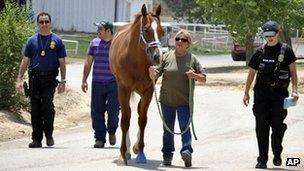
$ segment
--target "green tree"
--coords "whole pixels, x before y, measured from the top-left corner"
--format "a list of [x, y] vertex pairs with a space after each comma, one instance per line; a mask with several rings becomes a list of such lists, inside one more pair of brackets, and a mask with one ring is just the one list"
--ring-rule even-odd
[[23, 97], [16, 93], [15, 86], [15, 82], [17, 77], [19, 65], [22, 56], [21, 52], [22, 48], [26, 41], [28, 37], [32, 35], [35, 31], [35, 28], [33, 24], [27, 20], [28, 13], [25, 9], [21, 8], [14, 4], [10, 3], [6, 3], [6, 7], [0, 12], [0, 71], [0, 110], [8, 110], [18, 112], [21, 108], [26, 106], [26, 104]]
[[204, 13], [205, 13], [203, 9], [197, 5], [196, 1], [194, 0], [162, 0], [167, 3], [168, 7], [171, 9], [174, 14], [173, 18], [178, 21], [187, 21], [193, 23], [206, 23], [207, 20], [206, 19]]
[[258, 28], [262, 26], [266, 21], [270, 20], [274, 20], [278, 22], [281, 26], [281, 38], [283, 42], [288, 42], [291, 46], [290, 35], [292, 29], [299, 29], [303, 28], [304, 24], [304, 1], [302, 0], [248, 0], [244, 1], [240, 0], [196, 0], [197, 4], [199, 4], [205, 10], [206, 14], [210, 15], [213, 23], [224, 22], [228, 30], [232, 36], [234, 40], [241, 44], [246, 46], [247, 52], [246, 57], [247, 65], [253, 52], [253, 43], [255, 35], [258, 33]]

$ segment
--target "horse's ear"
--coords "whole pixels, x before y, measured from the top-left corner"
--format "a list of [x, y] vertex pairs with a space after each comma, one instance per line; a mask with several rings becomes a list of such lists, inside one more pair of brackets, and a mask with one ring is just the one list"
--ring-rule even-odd
[[142, 15], [145, 16], [147, 15], [147, 9], [145, 4], [143, 4], [141, 11]]
[[159, 5], [156, 10], [156, 15], [159, 16], [160, 16], [161, 12], [161, 5]]

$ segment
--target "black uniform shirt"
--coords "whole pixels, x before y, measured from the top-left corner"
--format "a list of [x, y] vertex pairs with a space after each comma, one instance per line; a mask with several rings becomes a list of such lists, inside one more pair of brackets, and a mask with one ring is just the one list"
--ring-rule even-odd
[[[277, 63], [279, 54], [281, 49], [282, 43], [278, 42], [275, 46], [269, 46], [266, 44], [264, 48], [264, 55], [263, 52], [262, 47], [257, 50], [252, 57], [249, 63], [249, 67], [250, 67], [258, 71], [257, 80], [262, 79], [264, 83], [265, 82], [271, 82], [273, 78], [273, 75], [275, 67]], [[282, 61], [279, 68], [279, 70], [285, 70], [289, 72], [289, 65], [292, 63], [296, 61], [296, 57], [292, 49], [288, 46], [286, 47], [283, 63]]]

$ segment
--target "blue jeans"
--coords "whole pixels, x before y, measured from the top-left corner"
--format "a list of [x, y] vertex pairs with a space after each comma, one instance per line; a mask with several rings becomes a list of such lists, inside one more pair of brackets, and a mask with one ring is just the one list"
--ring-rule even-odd
[[[118, 126], [119, 118], [118, 119], [119, 111], [119, 103], [118, 99], [117, 86], [116, 82], [106, 83], [92, 82], [91, 105], [91, 110], [92, 126], [95, 132], [94, 138], [101, 141], [105, 143], [106, 141], [105, 137], [107, 132], [110, 134], [114, 134], [116, 131]], [[108, 114], [107, 126], [106, 127], [105, 120], [105, 112], [109, 113]]]
[[[171, 130], [174, 130], [175, 119], [177, 114], [179, 123], [180, 131], [184, 131], [190, 118], [190, 115], [189, 106], [177, 106], [177, 107], [165, 105], [166, 104], [161, 103], [161, 107], [164, 118], [167, 125]], [[163, 158], [166, 160], [172, 160], [173, 154], [175, 150], [174, 143], [174, 136], [163, 127], [164, 131], [163, 136], [163, 146], [162, 150], [163, 154]], [[185, 150], [189, 150], [192, 154], [193, 150], [191, 145], [192, 141], [190, 129], [182, 135], [182, 149], [179, 151], [181, 152]]]

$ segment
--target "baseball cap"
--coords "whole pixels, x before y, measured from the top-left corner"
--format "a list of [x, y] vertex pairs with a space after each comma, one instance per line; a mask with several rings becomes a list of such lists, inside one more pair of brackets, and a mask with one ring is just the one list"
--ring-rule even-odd
[[112, 22], [106, 21], [102, 21], [98, 22], [95, 22], [94, 25], [100, 28], [102, 28], [109, 29], [113, 31], [113, 26]]
[[277, 22], [273, 21], [269, 21], [267, 22], [262, 26], [263, 34], [264, 37], [269, 36], [274, 36], [279, 30], [279, 26]]

